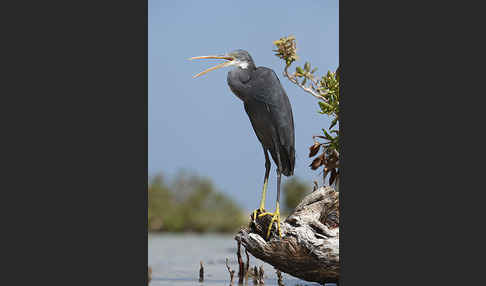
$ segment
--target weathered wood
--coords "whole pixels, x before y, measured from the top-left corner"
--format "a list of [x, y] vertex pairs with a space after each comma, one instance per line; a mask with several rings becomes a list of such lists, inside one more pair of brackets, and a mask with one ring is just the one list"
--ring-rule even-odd
[[263, 285], [265, 284], [264, 279], [264, 272], [263, 265], [261, 265], [259, 269], [258, 279], [259, 285]]
[[200, 261], [199, 279], [199, 282], [203, 282], [204, 280], [204, 270], [203, 263], [204, 262]]
[[246, 249], [245, 247], [245, 253], [247, 258], [245, 266], [245, 276], [244, 280], [247, 281], [248, 281], [249, 269], [249, 255], [247, 250]]
[[230, 285], [234, 284], [233, 283], [233, 279], [235, 271], [236, 270], [232, 270], [229, 265], [228, 262], [228, 258], [226, 258], [226, 266], [228, 271], [230, 275]]
[[238, 240], [237, 242], [237, 256], [239, 267], [238, 276], [239, 278], [238, 283], [241, 284], [243, 283], [245, 275], [245, 266], [241, 256], [241, 250], [240, 252], [241, 246], [241, 244]]
[[338, 283], [340, 266], [339, 261], [339, 206], [338, 193], [331, 187], [321, 187], [304, 198], [291, 214], [281, 224], [282, 238], [278, 238], [274, 225], [269, 241], [265, 239], [270, 217], [264, 216], [251, 222], [247, 228], [242, 228], [235, 237], [252, 255], [272, 265], [277, 269], [304, 280], [321, 283]]
[[276, 272], [277, 278], [277, 282], [279, 286], [286, 286], [283, 284], [283, 280], [282, 276], [281, 271], [277, 269]]
[[254, 266], [253, 273], [253, 283], [254, 285], [258, 285], [259, 283], [259, 274], [258, 267], [256, 266]]

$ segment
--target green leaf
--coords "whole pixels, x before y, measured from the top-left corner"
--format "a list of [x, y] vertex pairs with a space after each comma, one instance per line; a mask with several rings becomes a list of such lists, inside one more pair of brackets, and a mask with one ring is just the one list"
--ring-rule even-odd
[[317, 67], [315, 68], [311, 71], [312, 74], [316, 72], [318, 69]]
[[310, 70], [310, 66], [309, 62], [306, 62], [304, 66], [305, 71], [309, 71]]
[[330, 129], [332, 129], [337, 123], [338, 122], [338, 118], [335, 118], [332, 122], [329, 128]]
[[326, 138], [327, 139], [331, 141], [333, 141], [333, 137], [324, 129], [322, 129]]
[[330, 109], [331, 111], [332, 105], [331, 107], [328, 103], [321, 101], [318, 102], [322, 111], [326, 113], [329, 113]]

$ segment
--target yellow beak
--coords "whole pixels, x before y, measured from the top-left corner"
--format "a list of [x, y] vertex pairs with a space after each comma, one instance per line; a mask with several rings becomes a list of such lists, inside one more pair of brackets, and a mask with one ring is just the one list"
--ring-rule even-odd
[[198, 56], [200, 57], [195, 57], [189, 58], [189, 60], [202, 59], [221, 59], [228, 60], [228, 62], [225, 62], [207, 69], [193, 76], [193, 79], [198, 77], [204, 74], [217, 69], [225, 67], [231, 65], [233, 60], [234, 60], [234, 57], [228, 56]]

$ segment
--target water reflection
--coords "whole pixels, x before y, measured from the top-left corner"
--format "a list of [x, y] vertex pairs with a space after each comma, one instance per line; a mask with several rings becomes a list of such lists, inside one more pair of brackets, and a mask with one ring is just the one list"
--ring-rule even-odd
[[[320, 284], [307, 282], [296, 278], [285, 273], [278, 274], [272, 266], [260, 260], [250, 256], [248, 273], [242, 283], [238, 283], [238, 274], [239, 266], [236, 254], [236, 242], [232, 235], [222, 235], [210, 234], [206, 235], [186, 234], [154, 234], [150, 233], [148, 241], [148, 264], [152, 270], [150, 286], [190, 286], [238, 285], [295, 286], [316, 286]], [[256, 277], [255, 267], [263, 272], [263, 285]], [[204, 280], [199, 282], [201, 266], [201, 260], [204, 271]], [[234, 272], [232, 283], [230, 277], [228, 267]]]

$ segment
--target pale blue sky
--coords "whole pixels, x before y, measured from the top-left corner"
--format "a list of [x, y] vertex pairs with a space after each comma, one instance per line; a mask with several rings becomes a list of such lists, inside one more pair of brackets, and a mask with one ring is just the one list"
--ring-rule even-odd
[[[308, 148], [312, 143], [312, 135], [321, 134], [321, 128], [329, 126], [329, 119], [317, 113], [318, 107], [316, 100], [282, 76], [283, 62], [273, 55], [273, 41], [291, 34], [297, 38], [297, 52], [301, 59], [296, 63], [302, 66], [307, 59], [318, 69], [318, 74], [337, 68], [339, 55], [338, 34], [338, 0], [292, 1], [174, 1], [149, 0], [148, 33], [148, 131], [149, 177], [161, 171], [170, 178], [181, 169], [191, 170], [201, 175], [210, 177], [218, 188], [249, 210], [258, 207], [264, 172], [264, 155], [260, 144], [255, 135], [241, 101], [232, 94], [226, 82], [227, 68], [214, 71], [193, 80], [193, 75], [217, 63], [217, 61], [188, 61], [188, 57], [224, 53], [240, 48], [247, 50], [252, 56], [257, 66], [264, 66], [274, 69], [288, 94], [294, 113], [296, 144], [296, 160], [295, 175], [311, 184], [313, 180], [321, 180], [321, 176], [309, 168]], [[273, 210], [276, 197], [276, 178], [275, 167], [272, 160], [272, 170], [270, 176], [267, 209]]]

